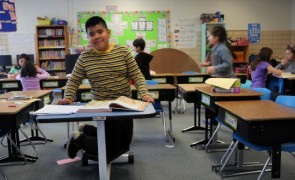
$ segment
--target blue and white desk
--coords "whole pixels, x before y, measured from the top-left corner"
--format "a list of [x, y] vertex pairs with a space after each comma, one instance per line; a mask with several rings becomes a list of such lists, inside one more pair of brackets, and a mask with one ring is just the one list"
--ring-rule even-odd
[[101, 180], [106, 180], [110, 179], [110, 170], [111, 164], [107, 164], [106, 154], [105, 133], [105, 121], [112, 120], [118, 120], [134, 118], [138, 119], [139, 118], [145, 118], [154, 117], [156, 113], [156, 112], [152, 104], [148, 104], [144, 112], [119, 111], [108, 112], [92, 113], [79, 113], [68, 115], [60, 115], [38, 116], [36, 120], [40, 123], [52, 123], [65, 122], [88, 121], [96, 121], [97, 123], [97, 132], [98, 150], [99, 168], [98, 166], [99, 172], [99, 176]]

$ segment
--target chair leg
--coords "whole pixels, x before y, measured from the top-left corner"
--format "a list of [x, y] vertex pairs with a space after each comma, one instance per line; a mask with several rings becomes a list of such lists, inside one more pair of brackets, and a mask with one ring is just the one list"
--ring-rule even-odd
[[47, 138], [36, 122], [33, 120], [31, 120], [31, 125], [34, 125], [34, 129], [36, 129], [39, 133], [40, 131], [40, 133], [42, 136], [44, 140], [44, 144], [46, 144], [48, 139]]
[[0, 167], [0, 172], [4, 178], [6, 180], [8, 180], [8, 178], [2, 169]]
[[269, 156], [263, 167], [263, 168], [260, 173], [257, 179], [258, 180], [260, 180], [268, 165], [270, 161], [271, 157], [271, 153], [269, 150], [268, 154], [269, 152]]
[[223, 164], [222, 165], [222, 166], [219, 171], [220, 175], [221, 174], [227, 163], [235, 150], [239, 142], [237, 141], [236, 141], [233, 148], [229, 153], [226, 158]]
[[223, 156], [220, 161], [221, 165], [225, 164], [224, 163], [224, 159], [229, 155], [227, 154], [234, 149], [231, 148], [234, 146], [235, 142], [236, 141], [232, 141], [228, 148]]
[[207, 151], [209, 146], [217, 134], [218, 131], [221, 126], [221, 124], [219, 123], [211, 137], [208, 141], [208, 142], [205, 146], [205, 150]]
[[31, 145], [35, 152], [35, 158], [38, 158], [38, 152], [35, 146], [25, 132], [20, 128], [20, 130], [25, 137], [28, 141], [30, 145]]

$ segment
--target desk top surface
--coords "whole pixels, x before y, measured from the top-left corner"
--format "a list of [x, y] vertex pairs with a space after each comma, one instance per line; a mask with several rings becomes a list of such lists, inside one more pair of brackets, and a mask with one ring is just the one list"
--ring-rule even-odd
[[196, 87], [195, 89], [200, 92], [201, 92], [210, 96], [217, 97], [232, 97], [247, 96], [251, 97], [256, 96], [262, 96], [263, 94], [259, 92], [254, 92], [256, 91], [241, 88], [240, 93], [221, 93], [213, 92], [211, 88], [212, 87]]
[[203, 83], [198, 83], [200, 84], [178, 84], [177, 86], [183, 90], [187, 92], [195, 92], [197, 87], [211, 87], [211, 85]]
[[250, 101], [220, 101], [215, 103], [215, 104], [236, 116], [237, 116], [247, 121], [258, 121], [277, 120], [295, 120], [295, 109], [290, 107], [284, 106], [280, 104], [276, 103], [272, 101], [258, 100], [252, 100]]
[[[69, 78], [65, 77], [61, 77], [55, 78], [57, 77], [52, 77], [48, 79], [43, 79], [40, 81], [45, 81], [60, 80], [66, 80]], [[0, 79], [0, 83], [2, 80], [3, 82], [10, 81], [19, 81], [14, 78], [3, 78], [5, 79]]]
[[[174, 73], [162, 73], [160, 74], [155, 74], [150, 76], [154, 77], [158, 77], [173, 76], [207, 76], [209, 75], [210, 77], [210, 74], [204, 73], [190, 74]], [[235, 73], [236, 76], [247, 76], [247, 74], [243, 73]]]
[[110, 119], [114, 118], [114, 119], [133, 118], [141, 118], [154, 117], [156, 113], [154, 106], [150, 103], [149, 102], [146, 108], [143, 112], [129, 111], [118, 111], [106, 112], [86, 113], [78, 113], [67, 115], [39, 115], [36, 119], [40, 122], [46, 123], [55, 122], [66, 122], [85, 121], [92, 121], [94, 116], [95, 117], [106, 117]]
[[[32, 103], [23, 102], [25, 103], [19, 103], [15, 104], [15, 102], [5, 101], [7, 102], [1, 102], [0, 115], [9, 115], [16, 114], [22, 110], [30, 105]], [[10, 107], [10, 105], [15, 105], [12, 107]]]
[[14, 96], [18, 96], [23, 95], [35, 98], [40, 98], [47, 95], [48, 94], [52, 92], [52, 90], [30, 90], [26, 91], [12, 91], [7, 93], [1, 94], [0, 95], [0, 99], [7, 99]]

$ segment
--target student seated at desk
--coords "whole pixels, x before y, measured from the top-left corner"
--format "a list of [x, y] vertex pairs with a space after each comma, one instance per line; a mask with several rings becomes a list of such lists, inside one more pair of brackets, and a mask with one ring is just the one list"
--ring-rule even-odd
[[[58, 104], [70, 104], [74, 102], [77, 90], [83, 79], [87, 77], [91, 86], [91, 93], [94, 100], [108, 100], [117, 98], [120, 96], [124, 96], [131, 97], [131, 88], [129, 83], [129, 79], [133, 80], [142, 100], [145, 101], [154, 103], [153, 99], [148, 93], [148, 92], [145, 80], [137, 65], [132, 55], [127, 48], [117, 45], [109, 44], [110, 32], [105, 21], [101, 17], [95, 16], [88, 19], [85, 24], [88, 39], [93, 46], [93, 49], [86, 50], [81, 54], [76, 63], [66, 85], [64, 97]], [[106, 121], [105, 124], [107, 161], [109, 162], [121, 155], [120, 152], [124, 149], [129, 148], [133, 133], [133, 119], [125, 119], [127, 120]], [[97, 155], [97, 141], [96, 128], [90, 125], [86, 125], [79, 128], [81, 132], [73, 132], [72, 137], [69, 141], [67, 147], [68, 154], [70, 158], [74, 158], [79, 150], [82, 149], [91, 154]]]
[[227, 38], [227, 34], [225, 28], [221, 26], [215, 26], [210, 32], [210, 34], [208, 38], [208, 43], [213, 46], [211, 52], [209, 60], [205, 63], [201, 65], [203, 66], [207, 66], [206, 71], [207, 69], [207, 73], [211, 74], [214, 77], [219, 77], [228, 78], [235, 77], [235, 75], [233, 69], [233, 55], [229, 48], [228, 49]]
[[270, 65], [270, 60], [273, 53], [272, 49], [271, 49], [267, 47], [263, 47], [260, 51], [258, 55], [258, 57], [253, 63], [252, 61], [251, 68], [252, 72], [251, 73], [252, 83], [251, 88], [264, 88], [266, 87], [267, 77], [268, 73], [272, 73], [277, 76], [280, 76], [282, 71], [277, 69], [276, 69]]
[[293, 47], [289, 45], [288, 45], [285, 51], [285, 58], [281, 60], [281, 63], [274, 68], [282, 70], [285, 72], [291, 72], [295, 73], [295, 47]]
[[135, 51], [138, 53], [135, 57], [135, 59], [139, 67], [139, 68], [144, 76], [146, 80], [151, 80], [151, 78], [149, 64], [151, 61], [153, 57], [153, 56], [144, 52], [145, 45], [145, 41], [142, 39], [140, 38], [133, 41], [133, 46], [135, 47]]
[[40, 80], [50, 78], [50, 74], [44, 70], [40, 68], [37, 69], [34, 64], [29, 61], [22, 65], [22, 67], [20, 73], [16, 77], [17, 80], [20, 80], [23, 88], [23, 90], [40, 90]]

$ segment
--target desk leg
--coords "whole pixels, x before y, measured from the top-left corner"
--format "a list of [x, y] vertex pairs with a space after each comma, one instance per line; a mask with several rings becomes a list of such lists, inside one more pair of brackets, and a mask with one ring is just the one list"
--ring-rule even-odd
[[[201, 117], [201, 105], [196, 103], [195, 101], [194, 104], [194, 125], [185, 129], [182, 130], [182, 132], [194, 131], [201, 130], [206, 130], [206, 128], [202, 127], [201, 126], [201, 121], [200, 123]], [[197, 122], [197, 114], [196, 110], [198, 109], [198, 125]]]
[[97, 134], [98, 148], [99, 172], [99, 176], [101, 180], [109, 180], [110, 178], [110, 164], [107, 164], [106, 154], [106, 150], [105, 133], [105, 121], [97, 121]]
[[272, 146], [272, 177], [273, 179], [278, 178], [280, 178], [280, 174], [281, 160], [281, 146], [280, 144], [276, 144]]

